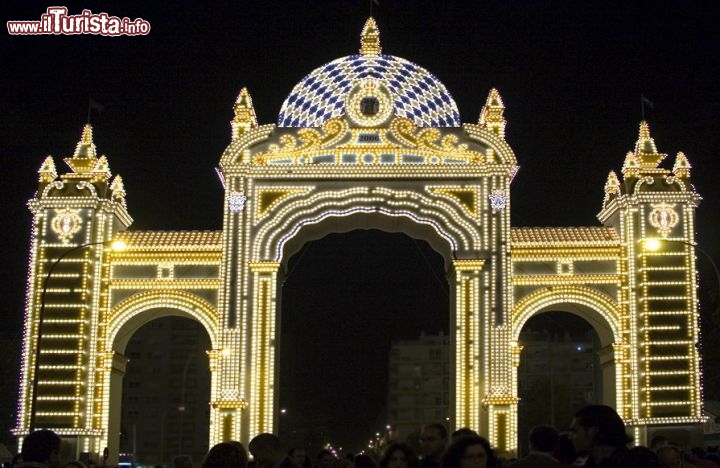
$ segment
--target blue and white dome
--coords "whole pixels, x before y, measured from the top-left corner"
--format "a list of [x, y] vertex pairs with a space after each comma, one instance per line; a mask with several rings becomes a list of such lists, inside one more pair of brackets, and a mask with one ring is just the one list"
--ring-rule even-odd
[[[347, 94], [361, 79], [370, 77], [379, 80], [392, 95], [395, 115], [411, 118], [418, 127], [459, 127], [461, 123], [458, 109], [455, 102], [443, 84], [432, 74], [425, 69], [402, 58], [379, 54], [379, 42], [376, 46], [377, 53], [363, 53], [337, 59], [316, 69], [296, 85], [283, 104], [277, 121], [278, 127], [319, 127], [330, 118], [344, 115]], [[362, 40], [366, 40], [365, 30]]]

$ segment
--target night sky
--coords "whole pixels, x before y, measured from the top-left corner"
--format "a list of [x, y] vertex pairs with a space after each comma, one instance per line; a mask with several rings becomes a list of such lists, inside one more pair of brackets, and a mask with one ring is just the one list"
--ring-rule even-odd
[[[25, 205], [37, 186], [37, 171], [46, 155], [53, 154], [60, 171], [65, 169], [61, 158], [71, 155], [87, 117], [89, 96], [105, 107], [102, 113], [92, 115], [97, 151], [108, 156], [112, 174], [121, 174], [126, 187], [129, 211], [135, 220], [131, 230], [220, 229], [223, 191], [214, 169], [229, 141], [233, 102], [242, 86], [249, 88], [260, 124], [275, 122], [281, 105], [293, 86], [312, 70], [336, 58], [357, 53], [360, 31], [372, 8], [381, 33], [383, 53], [405, 58], [436, 74], [454, 97], [464, 122], [475, 122], [491, 87], [498, 88], [506, 104], [507, 139], [522, 166], [512, 185], [512, 219], [515, 226], [597, 225], [607, 172], [618, 169], [637, 138], [641, 93], [655, 104], [645, 113], [659, 150], [670, 155], [663, 166], [671, 167], [677, 152], [684, 151], [693, 166], [692, 180], [704, 200], [698, 211], [698, 243], [720, 261], [718, 236], [720, 205], [719, 120], [720, 112], [720, 11], [714, 2], [465, 1], [451, 2], [416, 0], [370, 2], [341, 0], [201, 2], [93, 1], [63, 3], [73, 15], [87, 8], [97, 13], [147, 20], [152, 28], [147, 36], [110, 38], [98, 36], [11, 36], [4, 32], [0, 44], [0, 148], [3, 164], [3, 227], [0, 232], [7, 257], [2, 280], [2, 324], [7, 331], [19, 329], [23, 313], [27, 251], [31, 217]], [[370, 276], [368, 268], [428, 268], [422, 282], [403, 286], [403, 275], [393, 276], [399, 287], [424, 287], [435, 300], [444, 293], [432, 270], [433, 254], [423, 246], [401, 258], [398, 252], [414, 243], [362, 233], [329, 241], [325, 248], [312, 245], [287, 283], [329, 275], [328, 285], [341, 267], [351, 277]], [[38, 20], [51, 3], [29, 1], [0, 6], [3, 20]], [[441, 328], [434, 300], [427, 300], [411, 330]], [[339, 325], [355, 323], [347, 318], [373, 305], [356, 301], [357, 307], [344, 310], [332, 304], [300, 311], [310, 319], [333, 309], [349, 314]], [[385, 260], [337, 265], [336, 248], [359, 259], [366, 246]], [[707, 261], [699, 256], [705, 294], [716, 287]], [[392, 328], [394, 322], [412, 320], [413, 310], [381, 324], [377, 328]], [[366, 346], [380, 348], [390, 346], [368, 338]], [[334, 297], [327, 289], [316, 295]]]

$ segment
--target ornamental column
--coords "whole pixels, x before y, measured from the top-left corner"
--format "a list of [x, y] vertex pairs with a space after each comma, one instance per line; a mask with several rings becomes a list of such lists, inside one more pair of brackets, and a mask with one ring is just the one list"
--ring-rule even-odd
[[481, 359], [483, 352], [481, 334], [482, 323], [481, 304], [485, 302], [483, 295], [483, 276], [481, 270], [485, 260], [457, 260], [453, 261], [455, 295], [454, 314], [451, 315], [451, 329], [455, 331], [454, 352], [450, 354], [455, 372], [455, 415], [454, 428], [467, 427], [481, 431], [481, 419], [483, 384], [483, 363]]
[[275, 383], [277, 375], [275, 364], [278, 350], [277, 343], [276, 320], [277, 310], [277, 275], [281, 263], [267, 261], [249, 262], [249, 269], [251, 273], [252, 290], [252, 304], [249, 320], [250, 333], [248, 354], [250, 359], [249, 374], [249, 399], [248, 403], [249, 419], [248, 436], [251, 437], [264, 432], [272, 433], [274, 428]]
[[108, 428], [95, 449], [95, 453], [102, 453], [107, 446], [109, 456], [107, 463], [112, 466], [117, 464], [119, 453], [122, 411], [122, 386], [128, 360], [125, 356], [115, 351], [107, 351], [101, 355], [102, 369], [104, 376], [105, 384], [103, 388], [105, 392], [103, 400], [107, 404], [100, 413], [103, 420], [101, 427]]

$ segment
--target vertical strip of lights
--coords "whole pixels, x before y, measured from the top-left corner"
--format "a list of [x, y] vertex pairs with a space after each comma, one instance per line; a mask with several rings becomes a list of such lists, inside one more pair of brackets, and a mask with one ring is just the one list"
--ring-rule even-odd
[[640, 392], [640, 386], [638, 381], [641, 373], [638, 354], [639, 350], [637, 322], [638, 322], [638, 306], [641, 294], [637, 276], [639, 259], [635, 249], [639, 247], [636, 243], [636, 239], [640, 238], [635, 226], [635, 219], [643, 213], [638, 214], [638, 208], [632, 206], [624, 213], [625, 221], [625, 234], [627, 241], [628, 276], [630, 295], [628, 320], [630, 364], [629, 374], [630, 380], [630, 391], [631, 405], [630, 418], [636, 420], [641, 417]]
[[[689, 347], [689, 352], [692, 357], [691, 362], [691, 379], [690, 383], [693, 403], [693, 417], [700, 419], [704, 418], [702, 407], [703, 403], [702, 384], [702, 369], [699, 352], [699, 348], [695, 344], [701, 344], [701, 336], [698, 291], [698, 275], [696, 265], [695, 249], [689, 244], [694, 243], [695, 223], [694, 211], [688, 204], [684, 204], [684, 237], [687, 241], [685, 246], [687, 254], [686, 275], [687, 290], [691, 298], [689, 320], [689, 330], [693, 330], [690, 339], [692, 343]], [[720, 283], [715, 286], [720, 288]], [[719, 282], [720, 278], [716, 278]]]
[[[92, 270], [89, 274], [91, 280], [92, 291], [89, 308], [85, 310], [87, 329], [79, 333], [82, 337], [80, 347], [88, 353], [87, 363], [92, 363], [92, 365], [87, 365], [83, 372], [85, 382], [84, 389], [78, 389], [78, 393], [85, 395], [84, 405], [78, 405], [78, 411], [83, 413], [83, 429], [86, 435], [81, 440], [81, 452], [91, 452], [91, 432], [93, 428], [94, 415], [95, 411], [94, 396], [96, 381], [96, 374], [94, 370], [97, 363], [97, 347], [99, 330], [107, 292], [107, 286], [106, 278], [109, 278], [109, 259], [111, 249], [101, 247], [87, 253], [93, 257], [87, 267]], [[105, 233], [112, 233], [112, 225], [113, 217], [99, 209], [94, 215], [94, 223], [97, 227], [95, 242], [102, 242], [105, 237]], [[92, 230], [93, 218], [89, 219], [88, 228]], [[78, 367], [82, 369], [82, 362], [78, 362]]]
[[23, 326], [23, 338], [20, 375], [18, 392], [19, 400], [17, 418], [17, 431], [24, 430], [29, 423], [28, 410], [28, 404], [31, 399], [31, 392], [30, 378], [35, 378], [28, 373], [32, 369], [31, 350], [36, 348], [31, 345], [34, 335], [34, 319], [35, 313], [33, 297], [36, 293], [37, 261], [40, 242], [39, 230], [45, 219], [45, 211], [39, 210], [31, 201], [31, 207], [33, 214], [30, 242], [30, 252], [25, 303], [25, 310]]
[[640, 274], [640, 281], [638, 287], [640, 294], [640, 308], [638, 318], [635, 322], [641, 324], [637, 333], [640, 340], [637, 347], [642, 367], [637, 374], [637, 397], [639, 401], [639, 418], [652, 418], [652, 408], [651, 401], [653, 396], [649, 389], [651, 366], [648, 331], [650, 310], [651, 306], [649, 287], [649, 271], [648, 252], [643, 248], [646, 237], [645, 220], [647, 216], [645, 205], [639, 206], [638, 231], [639, 243], [634, 241], [633, 246], [639, 250], [640, 258], [639, 270]]
[[456, 383], [456, 425], [479, 429], [479, 423], [481, 391], [479, 387], [481, 367], [479, 360], [480, 324], [480, 270], [484, 264], [484, 260], [454, 260], [453, 265], [456, 272]]
[[455, 386], [456, 400], [455, 404], [456, 412], [456, 426], [461, 427], [470, 427], [468, 423], [468, 391], [466, 384], [468, 378], [467, 373], [467, 325], [464, 286], [466, 281], [458, 267], [457, 262], [455, 262], [455, 291], [456, 297], [455, 326], [455, 336], [456, 350], [455, 365], [456, 369], [455, 378]]
[[[507, 421], [508, 427], [506, 437], [506, 447], [509, 452], [517, 455], [518, 421], [518, 405], [517, 390], [516, 373], [517, 368], [514, 364], [515, 357], [512, 353], [514, 349], [511, 345], [513, 339], [512, 334], [512, 313], [514, 296], [512, 292], [512, 266], [510, 260], [511, 248], [510, 235], [510, 200], [509, 194], [505, 201], [505, 207], [499, 212], [500, 234], [497, 241], [499, 248], [501, 277], [497, 287], [502, 288], [502, 300], [499, 306], [504, 309], [500, 311], [503, 315], [503, 338], [502, 342], [505, 355], [503, 380], [507, 395], [512, 402], [509, 407], [509, 413]], [[504, 194], [510, 193], [510, 181], [507, 177], [498, 177], [498, 185]]]
[[250, 371], [251, 376], [250, 407], [250, 437], [263, 432], [272, 432], [274, 419], [273, 408], [274, 403], [275, 353], [276, 330], [275, 325], [276, 319], [276, 290], [277, 274], [280, 264], [276, 262], [253, 262], [249, 264], [253, 277], [253, 299], [251, 332], [252, 340], [252, 363]]
[[[240, 398], [247, 402], [249, 400], [250, 410], [244, 414], [242, 410], [237, 411], [234, 423], [234, 428], [239, 439], [243, 437], [249, 439], [253, 434], [250, 426], [252, 422], [251, 411], [255, 402], [249, 397], [253, 384], [251, 376], [252, 369], [251, 360], [253, 356], [251, 347], [253, 343], [249, 340], [253, 329], [250, 322], [251, 314], [251, 296], [253, 276], [250, 271], [249, 259], [253, 258], [250, 253], [254, 221], [253, 216], [257, 202], [253, 177], [233, 177], [235, 190], [247, 195], [244, 208], [235, 221], [237, 226], [236, 230], [238, 238], [236, 246], [237, 252], [235, 260], [236, 264], [236, 288], [231, 294], [236, 294], [236, 313], [239, 318], [239, 325], [232, 336], [233, 346], [238, 350], [233, 353], [235, 361], [233, 367], [231, 380], [226, 383], [230, 385], [236, 384], [241, 392]], [[248, 431], [247, 435], [242, 431]]]
[[106, 257], [107, 261], [104, 265], [102, 277], [106, 282], [99, 307], [96, 337], [91, 345], [96, 353], [93, 361], [94, 384], [90, 391], [92, 399], [88, 406], [92, 411], [88, 425], [91, 431], [102, 436], [96, 435], [93, 440], [93, 444], [88, 451], [98, 453], [108, 445], [107, 436], [103, 430], [106, 426], [106, 414], [109, 409], [106, 402], [109, 401], [110, 374], [111, 368], [108, 364], [107, 350], [112, 350], [112, 343], [108, 342], [107, 329], [110, 317], [113, 289], [114, 270], [113, 265], [114, 256], [111, 250]]

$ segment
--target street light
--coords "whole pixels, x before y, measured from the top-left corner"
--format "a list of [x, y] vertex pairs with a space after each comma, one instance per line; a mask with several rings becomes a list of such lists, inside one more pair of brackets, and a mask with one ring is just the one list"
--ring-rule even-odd
[[30, 418], [29, 423], [29, 433], [36, 429], [37, 398], [40, 364], [40, 360], [42, 337], [42, 331], [46, 302], [46, 296], [49, 281], [55, 268], [65, 257], [74, 252], [87, 247], [98, 245], [107, 245], [114, 251], [122, 251], [127, 247], [124, 241], [117, 240], [86, 243], [71, 248], [62, 253], [52, 264], [44, 278], [42, 291], [40, 301], [40, 307], [38, 315], [38, 320], [37, 335], [34, 356], [33, 377]]

